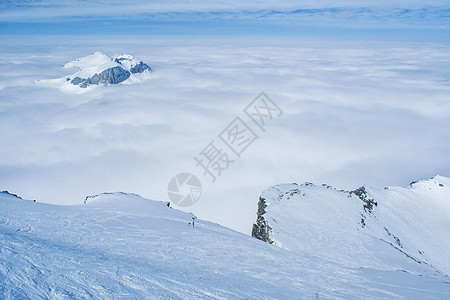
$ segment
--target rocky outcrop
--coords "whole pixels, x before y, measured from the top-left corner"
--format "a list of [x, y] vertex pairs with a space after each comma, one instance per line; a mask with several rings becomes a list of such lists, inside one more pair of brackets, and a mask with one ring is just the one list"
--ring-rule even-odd
[[109, 84], [116, 84], [120, 83], [124, 81], [130, 77], [130, 72], [126, 70], [119, 66], [115, 66], [117, 67], [110, 68], [98, 74], [93, 75], [89, 80], [88, 79], [89, 84], [98, 84], [102, 83], [104, 84], [108, 83]]
[[130, 77], [130, 72], [126, 70], [119, 66], [107, 69], [100, 73], [97, 73], [90, 77], [86, 79], [78, 77], [76, 77], [70, 82], [75, 85], [79, 85], [80, 87], [85, 88], [90, 85], [109, 84], [116, 84], [120, 83], [124, 81]]
[[350, 197], [352, 194], [356, 195], [359, 199], [363, 201], [363, 211], [360, 213], [361, 217], [360, 223], [363, 228], [366, 226], [366, 218], [367, 220], [366, 212], [370, 215], [373, 211], [374, 207], [378, 207], [378, 202], [376, 202], [373, 198], [368, 195], [366, 188], [363, 186], [353, 191], [349, 192]]
[[354, 194], [360, 198], [365, 204], [363, 206], [364, 211], [371, 213], [375, 205], [375, 208], [378, 204], [373, 198], [369, 197], [366, 190], [364, 186], [361, 187], [349, 193], [351, 194], [349, 195]]
[[150, 66], [145, 63], [139, 60], [139, 64], [131, 55], [129, 55], [124, 54], [114, 59], [115, 62], [125, 67], [129, 66], [129, 71], [133, 74], [138, 74], [142, 73], [146, 71], [152, 72], [152, 70]]
[[266, 213], [265, 209], [267, 206], [266, 202], [264, 198], [260, 197], [258, 203], [257, 220], [255, 224], [253, 224], [252, 231], [252, 237], [259, 239], [265, 242], [273, 243], [273, 242], [270, 238], [270, 233], [272, 229], [268, 224], [267, 220], [264, 218], [264, 214]]
[[7, 191], [1, 191], [0, 194], [5, 194], [3, 195], [11, 196], [15, 198], [22, 199], [21, 197], [16, 194], [11, 193]]

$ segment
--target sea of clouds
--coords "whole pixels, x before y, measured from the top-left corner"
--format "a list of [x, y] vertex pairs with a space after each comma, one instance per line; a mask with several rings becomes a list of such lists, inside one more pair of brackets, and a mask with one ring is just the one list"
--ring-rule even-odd
[[[191, 172], [199, 177], [203, 185], [203, 195], [197, 204], [184, 210], [194, 212], [198, 216], [249, 234], [256, 216], [257, 202], [260, 192], [270, 185], [289, 182], [327, 183], [339, 189], [353, 189], [365, 184], [381, 188], [388, 185], [407, 185], [410, 181], [439, 174], [450, 177], [450, 45], [445, 42], [384, 42], [324, 40], [233, 38], [91, 37], [51, 37], [23, 38], [6, 36], [0, 47], [0, 189], [17, 193], [26, 198], [50, 203], [75, 204], [82, 203], [85, 196], [110, 191], [134, 192], [148, 198], [167, 201], [167, 183], [179, 172]], [[67, 61], [101, 50], [111, 56], [128, 53], [149, 64], [154, 71], [151, 79], [139, 84], [99, 87], [81, 94], [61, 92], [58, 88], [40, 84], [39, 80], [63, 77], [74, 72], [61, 68]], [[240, 157], [234, 157], [216, 136], [238, 115], [260, 136]], [[213, 140], [236, 161], [213, 183], [196, 165], [194, 157]], [[259, 131], [242, 111], [263, 90], [285, 113], [269, 122], [266, 132]]]

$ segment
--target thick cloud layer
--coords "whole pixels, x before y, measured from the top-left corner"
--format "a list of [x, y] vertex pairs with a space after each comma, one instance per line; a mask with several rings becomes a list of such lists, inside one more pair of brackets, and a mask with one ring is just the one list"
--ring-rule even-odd
[[[0, 189], [18, 193], [26, 198], [55, 203], [81, 203], [85, 196], [107, 191], [135, 192], [149, 198], [167, 200], [166, 187], [172, 176], [185, 171], [194, 173], [200, 178], [204, 187], [203, 196], [195, 206], [188, 208], [199, 216], [248, 233], [255, 216], [258, 195], [267, 186], [283, 182], [305, 182], [326, 183], [348, 190], [364, 184], [381, 187], [388, 185], [406, 185], [412, 180], [440, 174], [450, 176], [450, 97], [450, 46], [444, 43], [340, 42], [223, 39], [218, 40], [156, 39], [137, 40], [117, 38], [102, 39], [40, 38], [24, 40], [9, 38], [0, 45]], [[113, 55], [129, 53], [149, 63], [154, 71], [153, 78], [140, 84], [101, 87], [84, 94], [65, 94], [55, 88], [34, 83], [40, 79], [58, 78], [68, 74], [61, 66], [67, 62], [95, 51], [101, 51]], [[213, 184], [195, 164], [194, 157], [213, 140], [226, 151], [217, 136], [237, 115], [249, 123], [259, 137]], [[266, 133], [259, 131], [246, 117], [242, 110], [263, 89], [285, 113], [268, 124]]]

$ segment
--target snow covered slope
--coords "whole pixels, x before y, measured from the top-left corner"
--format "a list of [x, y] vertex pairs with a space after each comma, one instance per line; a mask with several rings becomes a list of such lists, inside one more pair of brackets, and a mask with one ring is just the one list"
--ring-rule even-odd
[[115, 193], [103, 194], [86, 198], [85, 204], [70, 206], [56, 206], [21, 199], [10, 193], [0, 193], [0, 299], [232, 299], [384, 299], [388, 298], [429, 299], [444, 299], [450, 297], [448, 278], [441, 274], [422, 271], [421, 276], [408, 272], [391, 269], [352, 268], [336, 260], [321, 259], [320, 253], [312, 255], [306, 252], [295, 252], [286, 250], [206, 221], [196, 220], [192, 228], [192, 215], [168, 207], [166, 203], [147, 200], [133, 194]]
[[253, 236], [294, 252], [307, 253], [338, 262], [353, 268], [363, 267], [379, 270], [403, 270], [420, 275], [427, 273], [438, 273], [448, 277], [450, 273], [450, 178], [438, 176], [431, 179], [415, 182], [406, 188], [392, 187], [381, 190], [365, 187], [350, 192], [337, 190], [327, 185], [317, 186], [307, 183], [301, 185], [287, 184], [270, 187], [262, 193], [259, 203], [258, 221], [253, 228]]
[[127, 54], [123, 54], [117, 57], [111, 57], [101, 52], [95, 52], [90, 55], [76, 59], [62, 66], [68, 69], [75, 68], [79, 70], [73, 74], [59, 79], [41, 80], [38, 83], [58, 87], [64, 91], [72, 91], [79, 92], [80, 88], [85, 89], [93, 86], [124, 83], [134, 83], [139, 82], [150, 77], [151, 69], [148, 65], [138, 60]]

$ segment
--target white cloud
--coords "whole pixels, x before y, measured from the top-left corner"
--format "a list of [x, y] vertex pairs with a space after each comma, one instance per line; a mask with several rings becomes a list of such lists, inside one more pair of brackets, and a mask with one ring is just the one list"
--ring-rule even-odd
[[[206, 187], [199, 203], [191, 209], [201, 217], [247, 232], [255, 216], [257, 197], [262, 190], [271, 184], [309, 181], [332, 184], [340, 188], [355, 188], [363, 184], [382, 186], [395, 184], [404, 185], [415, 179], [439, 174], [450, 175], [449, 141], [450, 131], [449, 45], [435, 43], [337, 42], [271, 40], [267, 41], [230, 39], [212, 40], [189, 39], [105, 40], [86, 39], [76, 42], [67, 38], [56, 40], [7, 40], [1, 45], [0, 70], [2, 78], [0, 89], [0, 189], [6, 189], [29, 198], [56, 203], [81, 203], [86, 195], [109, 191], [135, 192], [149, 198], [167, 200], [166, 187], [171, 177], [179, 172], [196, 172]], [[235, 116], [244, 116], [242, 110], [262, 89], [286, 112], [281, 118], [269, 124], [267, 133], [258, 132], [260, 137], [215, 184], [209, 184], [192, 158], [218, 135]], [[104, 51], [112, 55], [129, 53], [149, 63], [154, 71], [153, 78], [141, 84], [101, 87], [83, 95], [65, 94], [56, 89], [34, 85], [36, 79], [62, 77], [65, 71], [60, 68], [66, 62], [95, 51]]]

